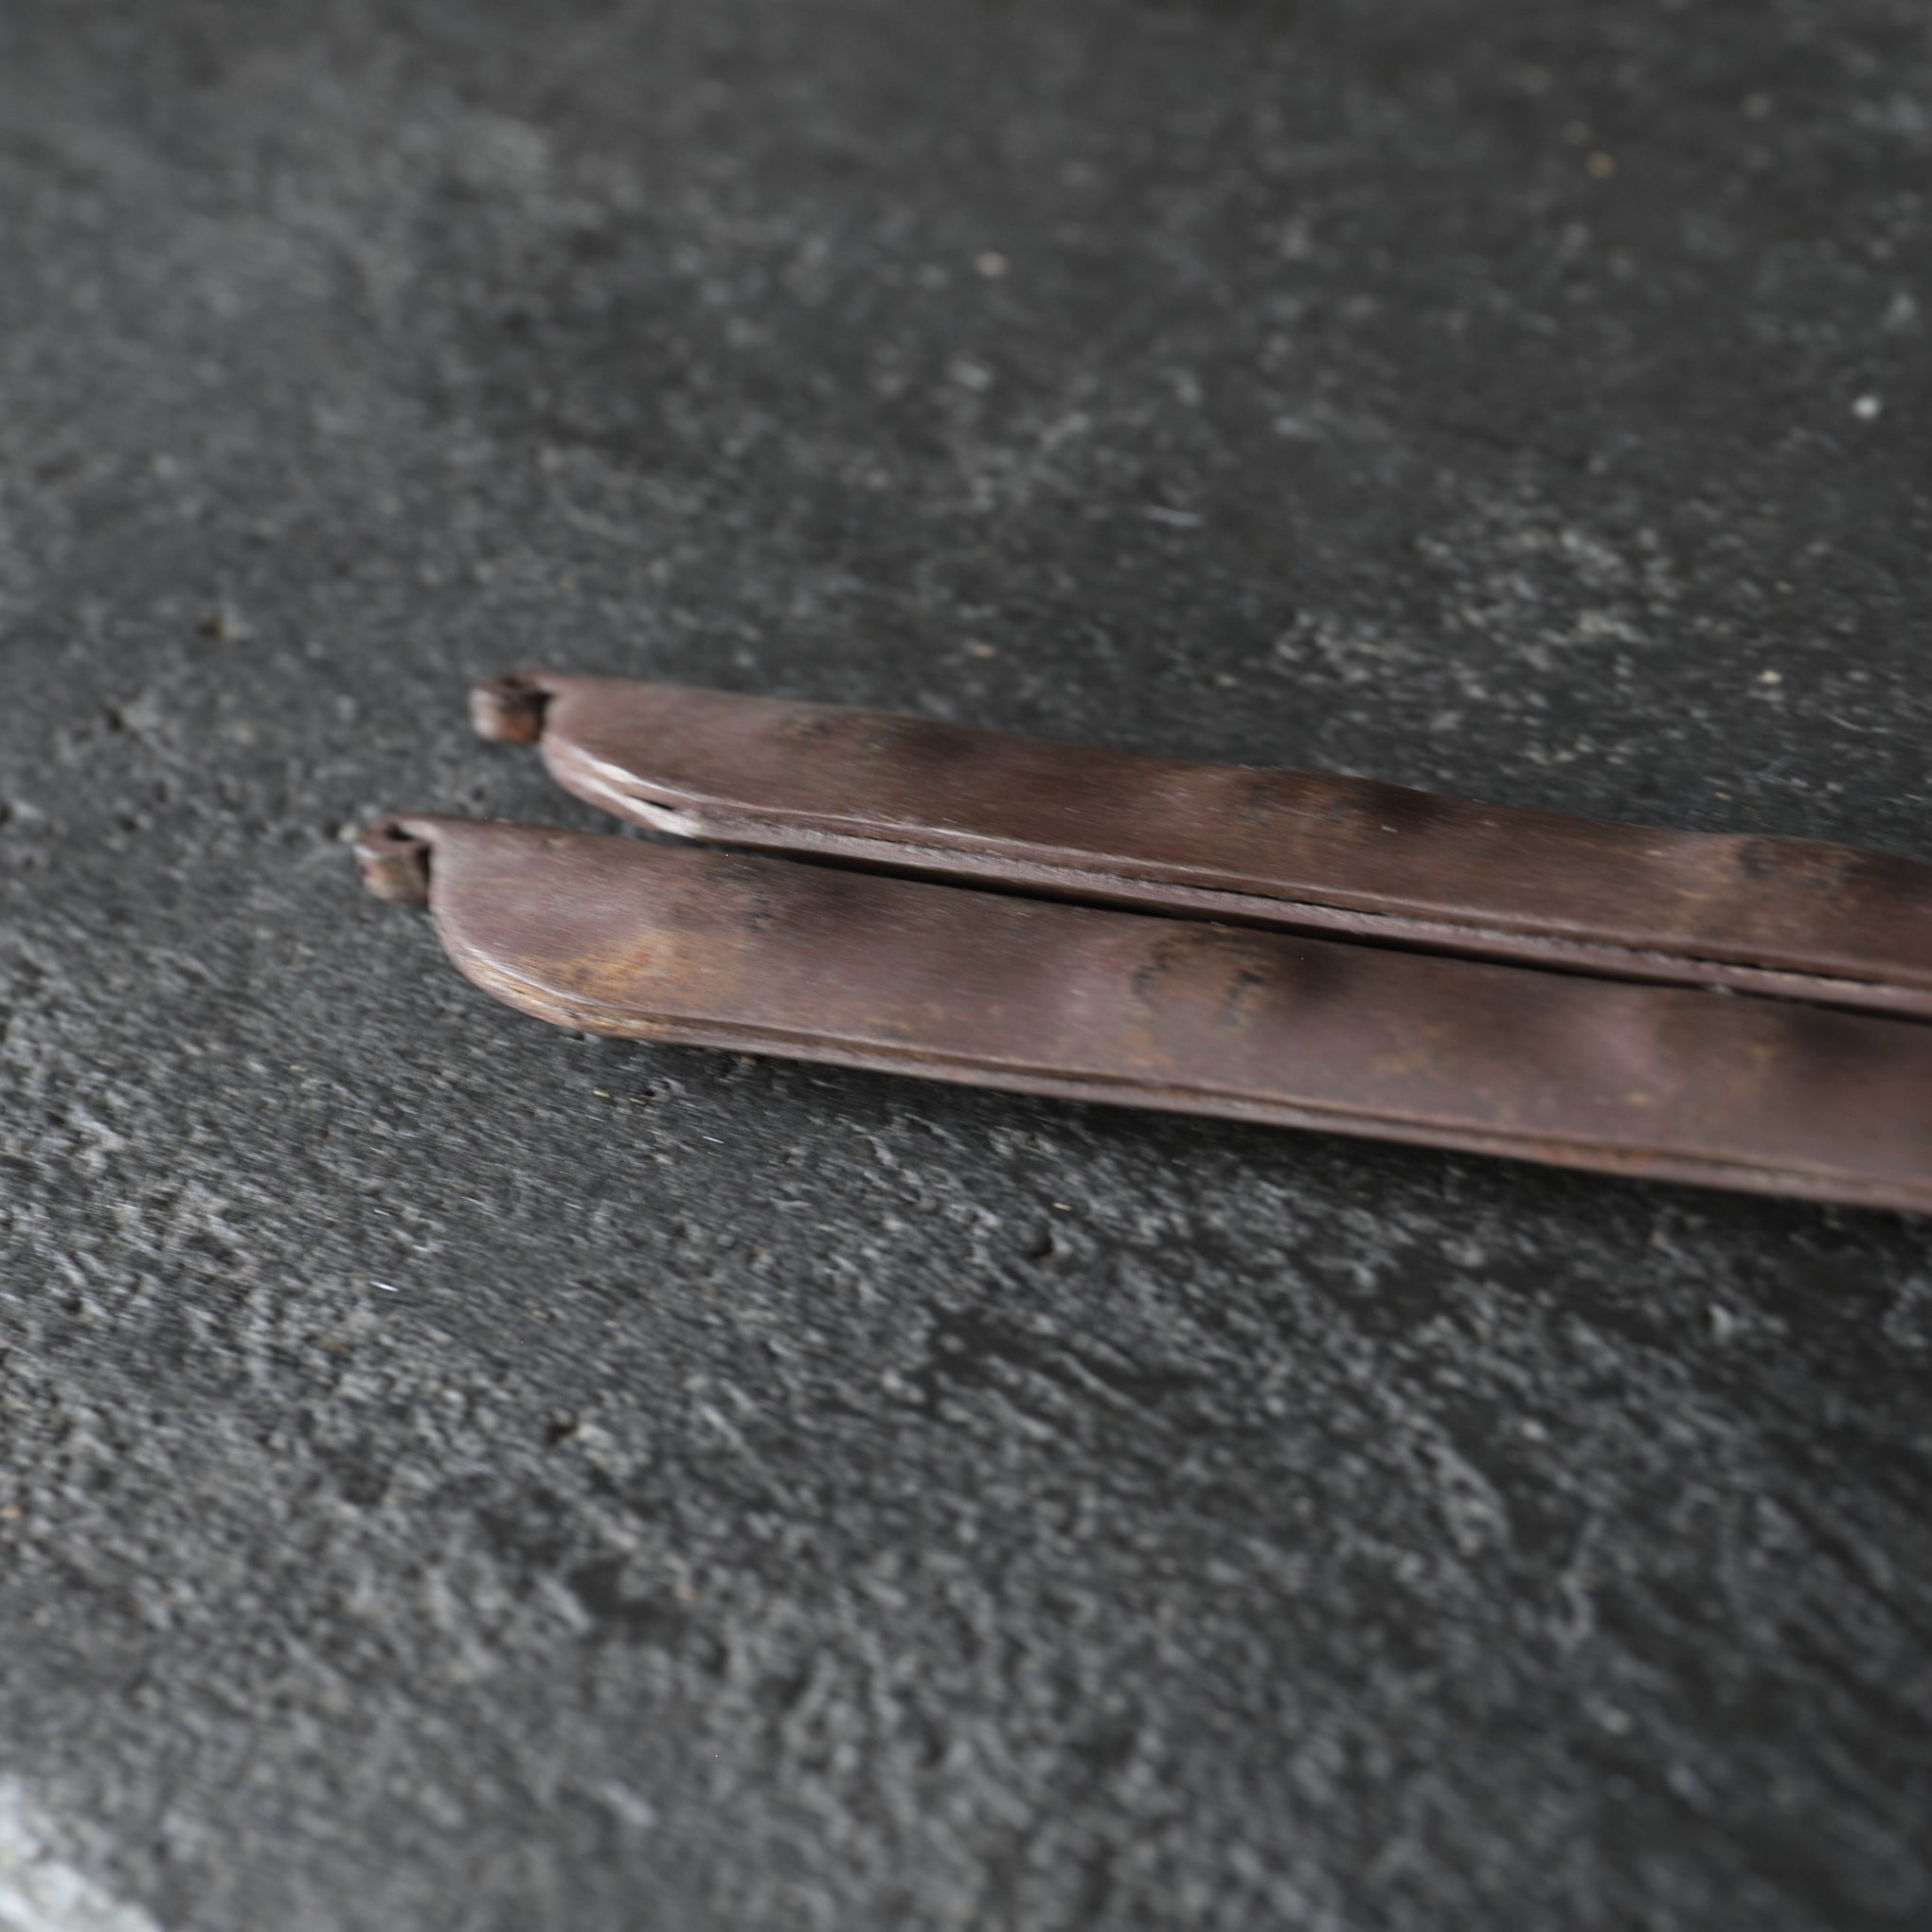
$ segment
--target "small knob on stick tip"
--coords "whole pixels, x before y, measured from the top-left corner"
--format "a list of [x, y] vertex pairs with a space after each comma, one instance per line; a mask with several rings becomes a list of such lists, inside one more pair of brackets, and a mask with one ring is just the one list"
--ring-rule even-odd
[[405, 829], [401, 819], [386, 816], [364, 828], [355, 840], [354, 850], [366, 888], [374, 898], [392, 903], [425, 903], [429, 896], [429, 842]]
[[535, 673], [512, 672], [477, 685], [471, 692], [471, 719], [477, 735], [490, 742], [521, 744], [535, 743], [542, 735], [545, 710], [550, 695]]

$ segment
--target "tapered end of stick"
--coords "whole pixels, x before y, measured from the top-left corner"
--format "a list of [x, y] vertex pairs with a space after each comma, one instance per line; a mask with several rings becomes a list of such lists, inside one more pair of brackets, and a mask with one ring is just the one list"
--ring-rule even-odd
[[367, 890], [377, 899], [391, 903], [424, 903], [429, 898], [429, 843], [420, 834], [406, 829], [403, 821], [391, 815], [370, 823], [358, 835], [353, 848]]
[[550, 693], [542, 675], [534, 672], [511, 672], [474, 686], [471, 693], [471, 717], [476, 735], [492, 742], [525, 744], [536, 742], [542, 735], [545, 711]]

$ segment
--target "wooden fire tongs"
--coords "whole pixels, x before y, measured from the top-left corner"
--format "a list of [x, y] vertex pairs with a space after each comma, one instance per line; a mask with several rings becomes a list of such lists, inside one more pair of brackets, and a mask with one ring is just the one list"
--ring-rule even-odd
[[539, 743], [551, 775], [576, 795], [687, 846], [410, 814], [377, 821], [357, 845], [367, 883], [380, 898], [429, 901], [449, 957], [473, 980], [511, 1006], [569, 1029], [849, 1064], [1046, 1095], [1174, 1109], [1862, 1206], [1932, 1212], [1932, 866], [1815, 842], [1662, 832], [1463, 802], [1337, 776], [1183, 763], [861, 710], [535, 671], [494, 680], [474, 693], [476, 728], [492, 741]]

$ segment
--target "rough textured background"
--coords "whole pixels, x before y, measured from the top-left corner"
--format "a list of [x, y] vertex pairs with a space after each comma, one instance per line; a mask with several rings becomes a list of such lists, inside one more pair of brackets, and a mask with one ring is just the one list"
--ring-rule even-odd
[[1932, 1922], [1932, 1262], [1923, 1224], [569, 1037], [497, 1011], [444, 968], [425, 921], [358, 897], [341, 828], [391, 804], [596, 822], [463, 726], [464, 681], [527, 660], [857, 702], [1190, 756], [1319, 765], [1527, 804], [1932, 850], [1926, 553], [1932, 534], [1932, 36], [1923, 0], [4, 0], [0, 31], [0, 1923], [10, 1932], [569, 1932], [939, 1928], [1920, 1928]]

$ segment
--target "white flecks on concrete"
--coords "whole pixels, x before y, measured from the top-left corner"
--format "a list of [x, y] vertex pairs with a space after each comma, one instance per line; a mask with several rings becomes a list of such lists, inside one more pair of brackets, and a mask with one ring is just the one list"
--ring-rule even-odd
[[158, 1932], [155, 1923], [146, 1912], [118, 1901], [65, 1860], [51, 1831], [18, 1782], [0, 1779], [0, 1932]]

